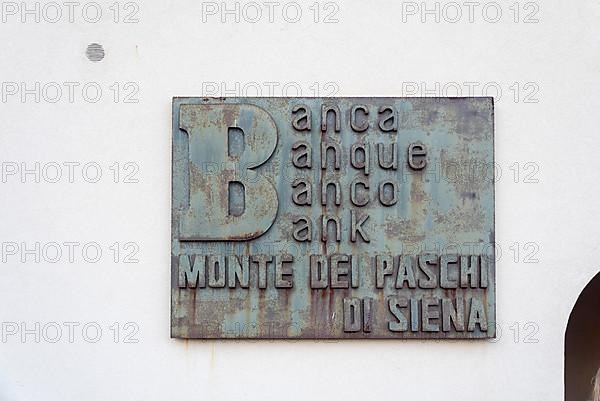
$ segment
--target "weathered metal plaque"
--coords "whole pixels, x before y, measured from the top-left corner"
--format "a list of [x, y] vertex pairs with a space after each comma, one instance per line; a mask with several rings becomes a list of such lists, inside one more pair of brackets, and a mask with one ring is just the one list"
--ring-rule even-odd
[[493, 98], [174, 98], [173, 103], [171, 337], [190, 338], [312, 338], [319, 339], [398, 338], [487, 338], [495, 336], [494, 168]]

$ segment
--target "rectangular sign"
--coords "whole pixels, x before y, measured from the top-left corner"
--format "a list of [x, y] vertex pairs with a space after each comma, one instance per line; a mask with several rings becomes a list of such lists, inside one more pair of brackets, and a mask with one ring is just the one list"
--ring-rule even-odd
[[493, 98], [173, 98], [171, 290], [171, 336], [182, 338], [324, 338], [347, 339], [372, 338], [490, 338], [495, 336], [494, 163]]

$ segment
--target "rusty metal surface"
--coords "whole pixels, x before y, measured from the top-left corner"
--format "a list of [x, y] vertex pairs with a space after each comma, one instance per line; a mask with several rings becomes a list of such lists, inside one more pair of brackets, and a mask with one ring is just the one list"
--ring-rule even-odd
[[171, 335], [176, 338], [489, 338], [495, 336], [495, 296], [493, 98], [173, 98]]

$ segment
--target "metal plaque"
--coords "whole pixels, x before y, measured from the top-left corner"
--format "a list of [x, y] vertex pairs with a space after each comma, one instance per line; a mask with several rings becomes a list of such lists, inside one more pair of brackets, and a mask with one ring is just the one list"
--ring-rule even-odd
[[328, 339], [389, 338], [489, 338], [495, 336], [494, 168], [493, 98], [173, 98], [171, 292], [171, 336], [182, 338], [301, 338]]

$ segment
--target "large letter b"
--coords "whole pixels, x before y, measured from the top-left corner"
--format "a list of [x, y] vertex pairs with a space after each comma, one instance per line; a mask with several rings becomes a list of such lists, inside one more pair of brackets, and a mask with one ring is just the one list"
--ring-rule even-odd
[[[249, 171], [265, 163], [271, 156], [276, 148], [278, 135], [276, 126], [272, 118], [264, 109], [251, 105], [217, 105], [187, 104], [180, 107], [180, 128], [188, 133], [189, 141], [189, 208], [182, 213], [180, 227], [180, 240], [195, 241], [248, 240], [258, 237], [266, 232], [274, 222], [278, 208], [278, 197], [274, 186], [263, 176], [255, 174], [249, 180], [248, 175]], [[232, 183], [242, 190], [243, 205], [239, 214], [231, 211]], [[229, 143], [231, 128], [243, 132], [243, 141], [236, 141], [238, 145], [238, 152], [233, 152], [234, 144]]]

